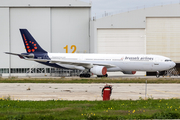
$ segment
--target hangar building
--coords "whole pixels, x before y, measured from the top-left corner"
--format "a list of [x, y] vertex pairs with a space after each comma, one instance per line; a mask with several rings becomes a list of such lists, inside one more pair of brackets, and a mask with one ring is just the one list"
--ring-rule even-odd
[[1, 18], [0, 25], [0, 34], [1, 32], [0, 38], [1, 42], [0, 47], [1, 51], [0, 54], [1, 58], [0, 63], [0, 71], [3, 76], [13, 76], [36, 75], [34, 73], [44, 73], [49, 73], [52, 71], [49, 67], [33, 62], [19, 59], [17, 56], [13, 56], [5, 54], [4, 52], [25, 53], [24, 44], [23, 44], [19, 29], [22, 28], [26, 28], [38, 42], [42, 48], [49, 52], [59, 52], [63, 53], [66, 52], [89, 53], [90, 34], [91, 4], [87, 3], [77, 0], [37, 0], [15, 0], [17, 1], [11, 0], [1, 0], [0, 9], [0, 14]]
[[[98, 19], [91, 20], [91, 3], [86, 3], [79, 0], [39, 0], [40, 1], [32, 0], [30, 1], [16, 0], [16, 2], [12, 0], [7, 1], [3, 0], [0, 6], [0, 17], [1, 15], [0, 30], [1, 33], [0, 38], [1, 42], [0, 47], [1, 51], [0, 69], [0, 73], [4, 76], [53, 76], [63, 74], [63, 76], [70, 75], [74, 75], [80, 71], [72, 71], [74, 72], [63, 70], [57, 70], [34, 62], [22, 60], [17, 57], [4, 54], [7, 51], [17, 53], [21, 53], [25, 52], [24, 46], [22, 40], [19, 30], [21, 28], [27, 28], [33, 36], [43, 48], [49, 52], [59, 52], [64, 53], [68, 52], [85, 53], [106, 53], [129, 54], [156, 54], [169, 57], [177, 63], [180, 63], [180, 54], [178, 54], [180, 50], [179, 46], [180, 44], [180, 12], [180, 4], [176, 4], [157, 6], [148, 8], [144, 8], [108, 16]], [[138, 73], [142, 75], [147, 73]]]
[[[129, 54], [153, 54], [162, 55], [171, 58], [175, 63], [180, 63], [180, 34], [180, 4], [172, 4], [170, 5], [164, 5], [147, 8], [138, 9], [138, 10], [129, 11], [122, 13], [114, 15], [107, 16], [100, 19], [95, 20], [91, 22], [91, 47], [90, 45], [91, 52], [100, 53], [106, 53]], [[140, 74], [146, 74], [141, 72]]]

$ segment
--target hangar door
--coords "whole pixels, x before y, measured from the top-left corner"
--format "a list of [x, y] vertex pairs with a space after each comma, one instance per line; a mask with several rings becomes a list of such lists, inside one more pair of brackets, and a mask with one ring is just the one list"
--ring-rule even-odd
[[156, 54], [165, 56], [170, 58], [174, 61], [179, 63], [180, 61], [180, 18], [174, 18], [169, 17], [167, 18], [163, 17], [165, 18], [147, 18], [147, 28], [146, 32], [147, 38], [147, 54]]
[[[117, 54], [145, 54], [145, 29], [98, 29], [98, 53], [102, 53]], [[109, 72], [108, 74], [109, 76], [114, 75], [112, 76], [119, 75], [124, 75], [123, 73], [119, 72]], [[136, 75], [145, 75], [145, 72], [137, 72]]]
[[145, 54], [145, 30], [143, 29], [98, 29], [98, 53], [102, 53], [121, 54]]

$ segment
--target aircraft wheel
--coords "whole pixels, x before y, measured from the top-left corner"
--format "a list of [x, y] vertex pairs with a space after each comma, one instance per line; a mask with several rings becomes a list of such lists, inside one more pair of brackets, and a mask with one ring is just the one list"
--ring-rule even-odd
[[82, 77], [89, 78], [92, 76], [89, 74], [80, 74], [81, 79]]
[[80, 74], [80, 78], [84, 77], [84, 74]]
[[87, 78], [90, 78], [92, 76], [89, 74], [85, 74], [86, 79]]
[[97, 75], [97, 77], [102, 77], [102, 75]]
[[161, 76], [158, 74], [155, 76], [158, 78]]
[[158, 79], [160, 76], [160, 74], [158, 70], [156, 76]]

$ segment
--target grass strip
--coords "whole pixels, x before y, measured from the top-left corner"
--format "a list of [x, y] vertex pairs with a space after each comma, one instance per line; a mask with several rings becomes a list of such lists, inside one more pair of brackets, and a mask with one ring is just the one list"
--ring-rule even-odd
[[180, 99], [173, 99], [167, 100], [163, 99], [155, 100], [151, 99], [143, 100], [135, 100], [137, 101], [129, 100], [122, 100], [100, 101], [65, 101], [61, 100], [41, 101], [26, 101], [12, 100], [0, 98], [0, 119], [5, 120], [9, 119], [28, 120], [47, 120], [52, 119], [50, 120], [72, 119], [76, 120], [77, 119], [89, 120], [110, 119], [114, 119], [118, 120], [123, 119], [180, 119]]
[[146, 78], [148, 79], [144, 78], [84, 78], [86, 79], [78, 78], [0, 78], [0, 83], [145, 83], [147, 79], [148, 84], [149, 83], [180, 83], [180, 79], [176, 78]]

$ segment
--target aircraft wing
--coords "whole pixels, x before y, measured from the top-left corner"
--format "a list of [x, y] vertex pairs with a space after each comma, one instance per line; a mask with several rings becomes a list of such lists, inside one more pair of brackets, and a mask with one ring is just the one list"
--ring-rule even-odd
[[66, 64], [71, 65], [82, 66], [86, 68], [90, 68], [89, 69], [93, 67], [93, 65], [105, 66], [106, 68], [110, 68], [117, 67], [115, 65], [103, 63], [92, 63], [94, 62], [90, 63], [92, 62], [88, 62], [77, 60], [79, 61], [65, 60], [55, 60], [41, 59], [26, 59], [29, 60], [40, 62], [46, 62], [53, 63]]
[[23, 59], [32, 61], [43, 62], [55, 63], [64, 64], [79, 66], [82, 66], [89, 69], [93, 67], [95, 65], [101, 66], [105, 66], [107, 68], [111, 68], [116, 67], [115, 65], [103, 63], [94, 63], [77, 60], [76, 61], [68, 60], [57, 60], [43, 59], [34, 59], [29, 57], [34, 57], [30, 55], [16, 54], [18, 53], [5, 52], [6, 54], [15, 55], [16, 55]]

